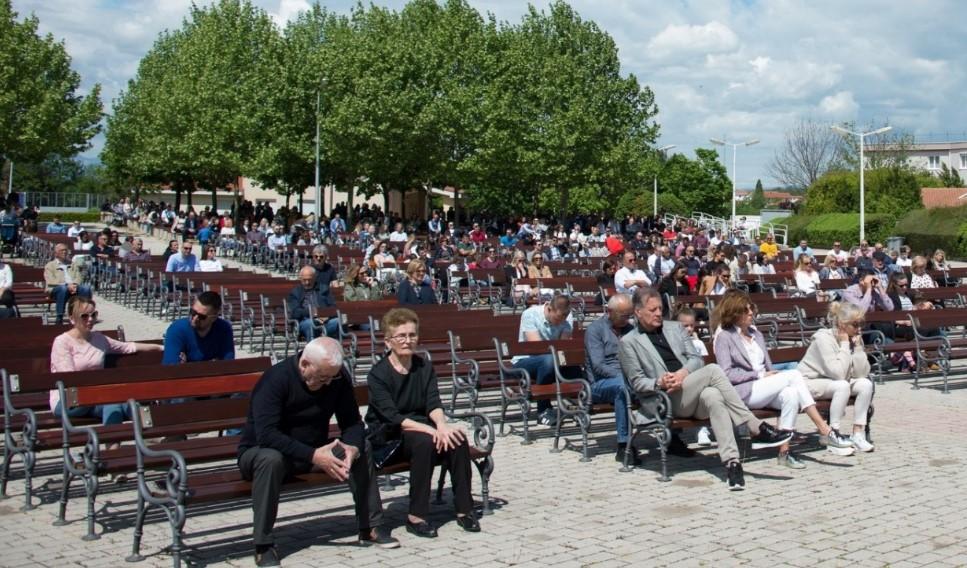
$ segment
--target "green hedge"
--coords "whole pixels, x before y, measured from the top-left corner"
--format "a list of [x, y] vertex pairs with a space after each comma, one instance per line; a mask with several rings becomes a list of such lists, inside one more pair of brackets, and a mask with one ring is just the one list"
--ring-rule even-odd
[[[789, 229], [788, 245], [793, 246], [801, 239], [807, 239], [811, 246], [826, 248], [830, 247], [834, 241], [840, 241], [845, 249], [858, 244], [859, 234], [859, 213], [831, 213], [819, 215], [796, 215], [773, 220], [774, 224], [787, 224]], [[883, 242], [887, 237], [895, 234], [895, 221], [892, 216], [884, 214], [866, 214], [866, 239], [872, 243], [878, 241]]]
[[938, 248], [944, 249], [949, 256], [967, 256], [967, 243], [965, 239], [967, 235], [967, 206], [952, 208], [942, 208], [915, 210], [906, 214], [898, 221], [896, 230], [898, 235], [904, 236], [906, 244], [910, 246], [914, 254], [928, 254]]
[[95, 223], [100, 221], [100, 211], [87, 211], [89, 212], [75, 213], [61, 213], [41, 212], [39, 215], [39, 222], [51, 222], [56, 217], [66, 224], [71, 223], [77, 219], [83, 223]]

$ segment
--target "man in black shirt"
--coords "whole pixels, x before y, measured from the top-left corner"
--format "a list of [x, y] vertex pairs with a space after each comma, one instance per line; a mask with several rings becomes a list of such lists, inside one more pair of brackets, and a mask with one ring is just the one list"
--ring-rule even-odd
[[[244, 478], [252, 482], [252, 493], [255, 557], [257, 566], [278, 566], [279, 562], [272, 533], [276, 517], [282, 483], [290, 476], [312, 472], [322, 472], [339, 481], [348, 481], [353, 495], [361, 545], [373, 543], [382, 548], [396, 548], [400, 543], [382, 526], [382, 508], [376, 477], [367, 447], [364, 426], [355, 400], [351, 378], [342, 363], [342, 348], [338, 342], [329, 338], [319, 338], [307, 344], [303, 352], [286, 359], [267, 370], [253, 389], [248, 416], [239, 445], [238, 466]], [[334, 440], [329, 437], [329, 423], [334, 414], [342, 435]]]

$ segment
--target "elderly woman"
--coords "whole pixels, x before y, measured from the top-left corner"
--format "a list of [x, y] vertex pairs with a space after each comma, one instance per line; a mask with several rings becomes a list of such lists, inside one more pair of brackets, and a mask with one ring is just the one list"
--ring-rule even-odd
[[434, 304], [437, 303], [434, 291], [426, 278], [426, 266], [421, 260], [414, 260], [409, 262], [406, 269], [406, 278], [401, 282], [397, 291], [397, 297], [400, 305]]
[[[81, 296], [73, 296], [68, 305], [68, 314], [73, 328], [55, 338], [52, 344], [50, 359], [52, 373], [80, 371], [104, 369], [106, 354], [130, 354], [142, 351], [163, 351], [163, 346], [158, 344], [122, 342], [109, 338], [99, 332], [93, 331], [98, 316], [95, 301]], [[127, 404], [109, 404], [92, 407], [75, 407], [67, 411], [69, 417], [93, 417], [100, 418], [103, 424], [117, 424], [130, 417]], [[55, 415], [60, 415], [62, 408], [58, 390], [51, 390], [50, 395], [50, 406]]]
[[200, 271], [205, 272], [222, 272], [225, 270], [216, 255], [217, 251], [215, 246], [207, 245], [204, 250], [203, 258], [199, 262]]
[[911, 269], [912, 275], [910, 281], [910, 286], [912, 289], [931, 288], [936, 288], [937, 284], [931, 276], [927, 272], [928, 260], [924, 257], [919, 255], [913, 258], [911, 265]]
[[809, 347], [797, 369], [806, 377], [810, 392], [814, 398], [831, 400], [829, 416], [831, 426], [837, 433], [851, 395], [855, 397], [852, 435], [849, 439], [858, 451], [869, 452], [874, 450], [873, 444], [868, 441], [865, 434], [868, 412], [871, 405], [874, 389], [873, 383], [869, 378], [870, 369], [861, 334], [865, 313], [863, 309], [847, 302], [832, 302], [829, 307], [828, 320], [831, 328], [818, 330], [813, 336]]
[[[779, 421], [780, 430], [793, 432], [798, 412], [804, 411], [815, 424], [820, 434], [820, 442], [828, 447], [829, 451], [838, 455], [850, 455], [854, 451], [850, 442], [836, 433], [821, 417], [801, 373], [797, 370], [778, 371], [774, 369], [763, 335], [754, 325], [754, 307], [745, 292], [732, 291], [716, 305], [715, 319], [721, 328], [716, 334], [713, 343], [716, 360], [746, 405], [751, 409], [773, 408], [782, 410]], [[788, 443], [780, 446], [778, 460], [779, 464], [792, 469], [802, 469], [806, 466], [790, 452]]]
[[480, 526], [472, 510], [470, 456], [466, 433], [461, 429], [448, 423], [442, 407], [437, 385], [438, 380], [431, 364], [415, 353], [418, 345], [419, 318], [411, 309], [397, 308], [386, 313], [382, 320], [382, 327], [389, 354], [372, 367], [367, 377], [370, 399], [365, 420], [369, 427], [374, 455], [385, 464], [407, 460], [411, 465], [409, 499], [409, 512], [406, 524], [407, 531], [421, 537], [437, 537], [437, 530], [428, 520], [432, 472], [435, 465], [444, 463], [451, 474], [457, 522], [465, 531], [479, 532]]

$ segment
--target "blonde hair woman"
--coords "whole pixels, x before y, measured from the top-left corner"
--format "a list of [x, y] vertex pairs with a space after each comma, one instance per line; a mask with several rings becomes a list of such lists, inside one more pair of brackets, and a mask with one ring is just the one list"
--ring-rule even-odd
[[927, 273], [928, 261], [924, 256], [919, 255], [913, 258], [911, 265], [911, 270], [912, 274], [910, 284], [910, 289], [933, 288], [937, 288], [937, 282]]
[[860, 308], [847, 302], [832, 302], [829, 307], [828, 317], [830, 328], [818, 330], [813, 336], [809, 347], [798, 368], [806, 379], [811, 393], [815, 399], [831, 400], [829, 425], [838, 432], [846, 407], [851, 396], [855, 396], [853, 428], [850, 440], [858, 451], [867, 452], [873, 451], [874, 445], [868, 441], [865, 432], [875, 386], [869, 378], [870, 368], [861, 335], [865, 312]]

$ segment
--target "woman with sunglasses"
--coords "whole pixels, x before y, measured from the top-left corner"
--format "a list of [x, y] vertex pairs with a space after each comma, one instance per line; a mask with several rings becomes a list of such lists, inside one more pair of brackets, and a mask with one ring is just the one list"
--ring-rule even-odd
[[[816, 408], [814, 400], [799, 370], [778, 371], [773, 366], [763, 335], [754, 325], [755, 309], [746, 293], [739, 291], [729, 291], [716, 306], [714, 320], [720, 324], [712, 342], [717, 362], [724, 372], [745, 404], [751, 409], [770, 408], [780, 410], [779, 427], [781, 431], [794, 432], [797, 415], [803, 410], [815, 424], [820, 435], [820, 443], [827, 446], [829, 451], [838, 455], [850, 455], [854, 451], [851, 443], [837, 434], [823, 419]], [[788, 443], [779, 447], [778, 464], [792, 469], [802, 469], [806, 466], [790, 452]]]
[[831, 302], [827, 318], [831, 328], [818, 330], [813, 336], [808, 349], [798, 368], [806, 379], [811, 394], [815, 399], [830, 400], [829, 424], [837, 434], [850, 396], [855, 396], [852, 434], [849, 439], [858, 451], [869, 452], [874, 450], [874, 446], [866, 439], [865, 430], [874, 391], [873, 382], [869, 379], [870, 369], [861, 334], [864, 322], [865, 312], [861, 307], [845, 302]]
[[406, 269], [406, 277], [401, 282], [397, 291], [397, 297], [400, 305], [436, 304], [437, 302], [435, 293], [426, 276], [427, 271], [425, 262], [419, 260], [414, 260], [409, 262]]
[[375, 461], [382, 465], [405, 461], [410, 462], [409, 512], [406, 523], [407, 531], [419, 537], [432, 538], [437, 536], [437, 529], [428, 521], [432, 474], [435, 465], [442, 463], [450, 471], [458, 526], [469, 532], [480, 532], [480, 526], [473, 512], [469, 447], [466, 431], [447, 422], [438, 391], [438, 380], [431, 364], [416, 353], [419, 336], [419, 317], [410, 309], [398, 308], [388, 311], [381, 321], [389, 354], [372, 367], [367, 377], [370, 396], [366, 418]]
[[[163, 345], [146, 343], [122, 342], [112, 339], [93, 329], [97, 321], [98, 315], [95, 302], [91, 299], [80, 296], [73, 296], [68, 305], [68, 315], [73, 328], [55, 338], [53, 342], [50, 357], [52, 373], [82, 371], [103, 369], [107, 354], [128, 354], [147, 351], [163, 351]], [[93, 417], [100, 418], [103, 424], [119, 424], [130, 417], [127, 404], [109, 404], [92, 407], [78, 407], [67, 410], [70, 417]], [[51, 390], [50, 395], [50, 408], [58, 416], [63, 412], [58, 390]]]
[[223, 266], [215, 253], [217, 253], [216, 247], [211, 245], [206, 245], [204, 248], [204, 253], [203, 257], [199, 262], [199, 267], [202, 272], [223, 272], [224, 270]]

